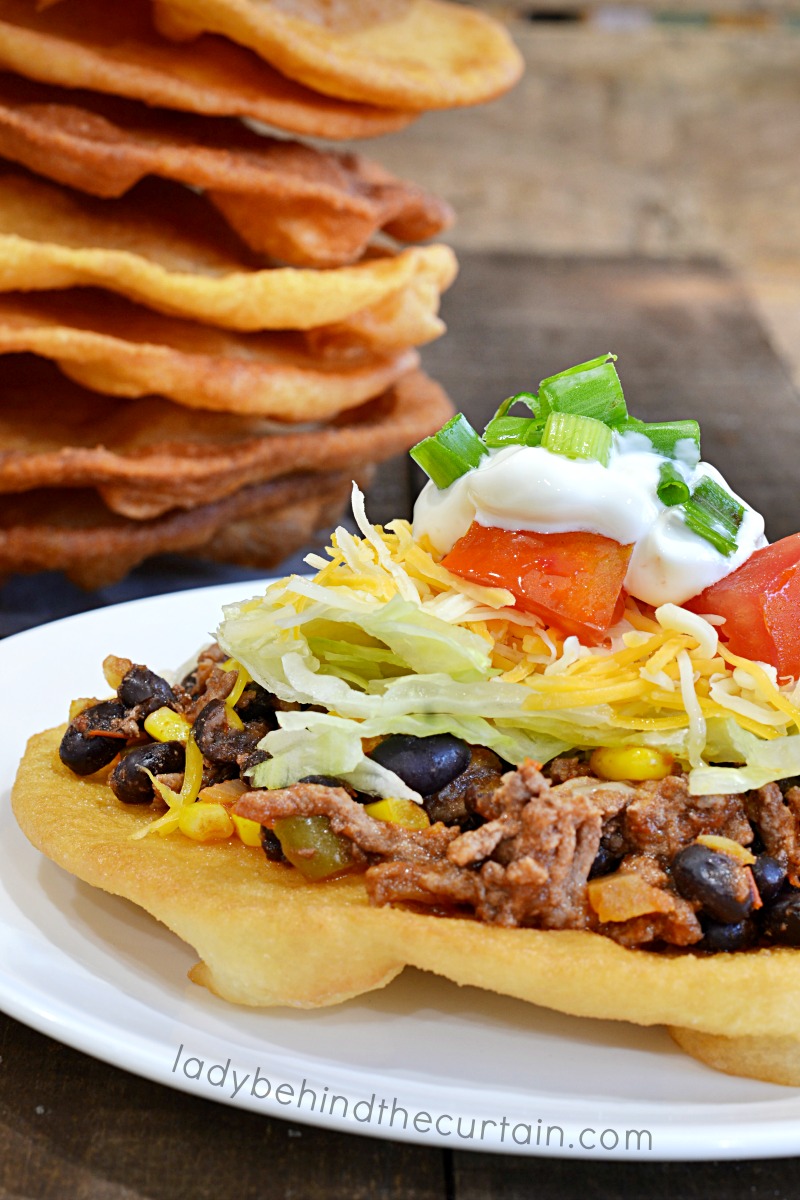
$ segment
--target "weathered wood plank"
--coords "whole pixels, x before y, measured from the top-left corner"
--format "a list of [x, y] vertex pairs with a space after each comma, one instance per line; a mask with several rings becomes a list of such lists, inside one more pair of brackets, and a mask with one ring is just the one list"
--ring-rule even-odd
[[586, 1161], [582, 1162], [550, 1159], [529, 1160], [461, 1152], [454, 1155], [453, 1174], [453, 1200], [565, 1200], [576, 1197], [592, 1200], [730, 1200], [743, 1197], [753, 1200], [785, 1200], [796, 1195], [797, 1159], [787, 1159], [749, 1162], [627, 1164], [623, 1162]]
[[610, 349], [619, 355], [618, 365], [630, 411], [646, 420], [696, 417], [702, 423], [704, 455], [728, 476], [729, 483], [767, 516], [767, 533], [773, 540], [800, 529], [800, 485], [795, 483], [800, 446], [800, 400], [783, 364], [774, 351], [741, 285], [733, 274], [715, 263], [685, 264], [644, 260], [554, 259], [504, 253], [462, 253], [459, 285], [443, 299], [449, 335], [425, 351], [426, 368], [446, 386], [456, 405], [480, 427], [505, 395], [535, 386], [541, 377]]
[[268, 1118], [172, 1091], [93, 1060], [0, 1016], [0, 1196], [9, 1200], [133, 1200], [235, 1200], [258, 1196], [304, 1200], [384, 1200], [446, 1200], [443, 1154], [439, 1151], [320, 1130]]

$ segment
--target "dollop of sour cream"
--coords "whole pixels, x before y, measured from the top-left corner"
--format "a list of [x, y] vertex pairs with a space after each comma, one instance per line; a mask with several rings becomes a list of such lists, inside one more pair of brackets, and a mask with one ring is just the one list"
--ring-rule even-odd
[[732, 572], [765, 543], [763, 517], [737, 496], [744, 509], [735, 552], [727, 557], [684, 524], [681, 505], [668, 509], [657, 496], [661, 465], [668, 460], [692, 489], [705, 474], [734, 495], [721, 474], [706, 462], [693, 463], [688, 452], [670, 461], [656, 453], [646, 436], [634, 432], [614, 435], [608, 467], [594, 460], [572, 459], [540, 447], [512, 446], [490, 451], [479, 464], [442, 491], [429, 481], [416, 502], [413, 521], [415, 539], [425, 534], [439, 553], [446, 554], [475, 521], [486, 527], [549, 533], [579, 530], [596, 533], [634, 547], [624, 583], [629, 595], [655, 606], [670, 602], [680, 604]]

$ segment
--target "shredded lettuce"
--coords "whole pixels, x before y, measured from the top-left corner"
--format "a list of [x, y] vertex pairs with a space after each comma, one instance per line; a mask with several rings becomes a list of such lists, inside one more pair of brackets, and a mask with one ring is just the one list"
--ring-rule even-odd
[[742, 728], [733, 720], [709, 722], [709, 738], [706, 748], [706, 756], [726, 764], [740, 763], [744, 765], [703, 765], [691, 771], [689, 781], [691, 794], [738, 793], [761, 787], [769, 782], [800, 775], [800, 734], [796, 733], [766, 741], [755, 736]]
[[[552, 646], [546, 630], [532, 617], [509, 609], [507, 593], [457, 582], [419, 547], [399, 521], [386, 533], [368, 522], [359, 492], [353, 506], [363, 539], [337, 529], [329, 563], [315, 557], [316, 579], [292, 576], [268, 587], [264, 596], [226, 607], [217, 637], [222, 647], [248, 670], [253, 679], [284, 701], [304, 706], [306, 711], [279, 713], [279, 727], [260, 743], [271, 757], [251, 771], [255, 786], [276, 788], [313, 774], [337, 776], [363, 792], [420, 800], [399, 778], [366, 757], [361, 740], [399, 732], [421, 737], [446, 732], [494, 750], [504, 761], [516, 764], [528, 757], [543, 763], [571, 748], [614, 747], [635, 742], [667, 750], [688, 767], [691, 793], [737, 792], [800, 773], [800, 733], [776, 733], [793, 716], [787, 700], [773, 702], [772, 726], [761, 737], [741, 726], [745, 716], [757, 731], [763, 716], [752, 700], [733, 699], [749, 706], [741, 721], [703, 714], [695, 694], [694, 663], [685, 649], [677, 651], [681, 686], [662, 673], [654, 682], [689, 701], [687, 725], [673, 729], [661, 719], [645, 729], [640, 708], [626, 720], [625, 708], [602, 702], [580, 706], [530, 704], [537, 695], [515, 670], [505, 672], [493, 665], [493, 652], [504, 649], [487, 630], [486, 620], [512, 621], [532, 630], [541, 645]], [[692, 637], [709, 657], [715, 652], [716, 632], [694, 627], [700, 619], [666, 605], [662, 627], [676, 637]], [[531, 653], [528, 663], [551, 662], [540, 679], [563, 678], [586, 656], [565, 640], [561, 659]], [[627, 632], [623, 650], [595, 651], [595, 656], [633, 653], [643, 634]], [[711, 680], [718, 712], [740, 684], [723, 691], [717, 674]]]
[[384, 716], [361, 722], [314, 711], [278, 713], [280, 728], [268, 734], [259, 745], [273, 757], [251, 769], [250, 776], [255, 787], [278, 788], [313, 774], [331, 775], [344, 780], [358, 790], [386, 797], [398, 796], [418, 801], [422, 798], [391, 772], [363, 754], [361, 739], [397, 733], [422, 737], [449, 732], [474, 745], [487, 746], [507, 761], [518, 762], [528, 757], [544, 762], [570, 747], [546, 736], [536, 737], [519, 730], [501, 730], [481, 718], [459, 718], [444, 714]]

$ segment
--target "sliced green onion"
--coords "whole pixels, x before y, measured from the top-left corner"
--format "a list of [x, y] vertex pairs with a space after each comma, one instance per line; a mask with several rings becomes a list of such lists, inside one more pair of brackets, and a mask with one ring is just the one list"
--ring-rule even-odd
[[732, 534], [736, 532], [741, 525], [744, 515], [744, 507], [734, 496], [708, 476], [703, 476], [692, 492], [692, 501], [700, 505], [708, 512], [710, 516], [729, 529]]
[[460, 477], [476, 466], [488, 450], [463, 414], [456, 414], [437, 433], [415, 445], [410, 451], [411, 456], [440, 490], [447, 488]]
[[670, 462], [663, 462], [660, 468], [660, 475], [657, 493], [659, 500], [668, 507], [686, 503], [690, 498], [690, 490], [684, 479]]
[[594, 418], [610, 425], [626, 419], [627, 411], [620, 381], [613, 361], [601, 358], [546, 379], [540, 384], [539, 399], [542, 415], [551, 412], [565, 412]]
[[487, 447], [494, 448], [510, 445], [538, 446], [541, 442], [544, 425], [543, 421], [530, 418], [506, 416], [499, 416], [490, 421], [485, 430], [483, 439]]
[[604, 364], [608, 362], [616, 362], [618, 357], [610, 352], [595, 358], [566, 369], [540, 382], [540, 386], [549, 384], [563, 377], [586, 372]]
[[736, 535], [744, 516], [744, 508], [733, 496], [708, 476], [703, 476], [692, 492], [691, 497], [685, 504], [685, 522], [688, 528], [711, 543], [722, 554], [729, 556], [737, 549]]
[[535, 416], [538, 410], [538, 398], [535, 393], [527, 392], [520, 392], [504, 400], [495, 413], [493, 420], [506, 416], [513, 405], [517, 403], [524, 403]]
[[[622, 421], [614, 423], [614, 428], [618, 433], [635, 432], [643, 434], [650, 440], [656, 452], [670, 458], [679, 457], [691, 465], [696, 465], [700, 457], [700, 426], [695, 420], [685, 420], [666, 422], [644, 422], [634, 418], [628, 417]], [[680, 442], [685, 444], [680, 447], [680, 456], [675, 452]]]
[[546, 449], [570, 458], [594, 459], [607, 467], [612, 441], [612, 430], [602, 422], [593, 417], [564, 412], [551, 412], [545, 424], [541, 444]]
[[686, 504], [684, 518], [687, 527], [713, 545], [719, 552], [728, 557], [735, 552], [737, 545], [735, 537], [728, 536], [713, 524], [711, 519], [705, 511], [690, 499]]

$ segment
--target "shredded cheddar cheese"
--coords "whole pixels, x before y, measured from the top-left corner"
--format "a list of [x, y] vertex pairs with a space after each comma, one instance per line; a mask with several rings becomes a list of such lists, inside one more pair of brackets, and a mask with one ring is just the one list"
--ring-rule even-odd
[[[634, 733], [687, 730], [690, 760], [699, 765], [706, 738], [706, 721], [713, 717], [728, 718], [765, 741], [780, 737], [792, 726], [800, 730], [800, 711], [791, 692], [778, 686], [774, 671], [768, 665], [751, 662], [730, 653], [720, 641], [715, 624], [672, 603], [655, 610], [628, 598], [623, 618], [601, 646], [589, 647], [515, 608], [513, 597], [506, 589], [483, 587], [450, 574], [437, 560], [429, 544], [415, 541], [408, 521], [395, 520], [388, 527], [372, 526], [357, 512], [363, 540], [340, 529], [333, 535], [327, 559], [315, 555], [306, 560], [318, 571], [312, 582], [326, 587], [344, 587], [368, 601], [388, 601], [398, 594], [417, 603], [422, 609], [478, 635], [491, 646], [491, 662], [501, 681], [524, 685], [531, 692], [524, 706], [527, 711], [577, 710], [605, 705], [611, 726]], [[292, 599], [298, 612], [312, 598], [298, 594]]]

